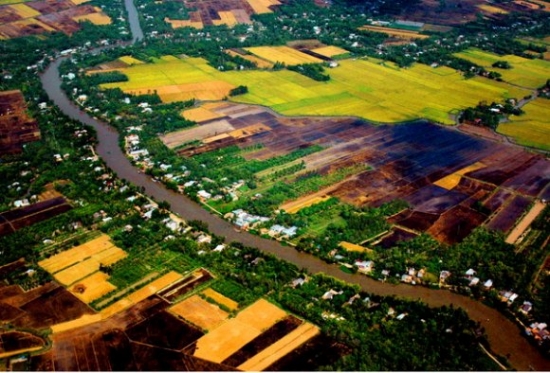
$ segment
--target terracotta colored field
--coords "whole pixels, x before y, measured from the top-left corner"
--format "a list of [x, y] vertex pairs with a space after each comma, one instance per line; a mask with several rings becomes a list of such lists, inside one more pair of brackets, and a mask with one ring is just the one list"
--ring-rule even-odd
[[326, 46], [324, 47], [317, 48], [310, 50], [313, 52], [323, 56], [331, 58], [334, 56], [340, 55], [348, 53], [350, 53], [346, 50], [338, 47], [332, 46]]
[[55, 31], [55, 29], [47, 24], [37, 19], [33, 18], [17, 21], [12, 23], [15, 27], [20, 28], [31, 27], [35, 27], [37, 26], [47, 31]]
[[482, 162], [478, 162], [457, 171], [440, 179], [432, 184], [439, 186], [448, 190], [450, 190], [458, 186], [462, 177], [469, 172], [475, 171], [486, 166]]
[[197, 341], [196, 349], [193, 355], [214, 362], [221, 362], [237, 351], [243, 346], [259, 335], [265, 329], [271, 326], [286, 315], [284, 311], [262, 299], [241, 312], [234, 318], [226, 322], [219, 327], [204, 336]]
[[273, 67], [273, 63], [253, 55], [243, 54], [238, 53], [232, 50], [226, 50], [226, 53], [231, 56], [238, 56], [254, 63], [255, 63], [258, 68], [268, 68], [268, 69]]
[[272, 129], [271, 128], [263, 124], [259, 123], [229, 132], [228, 135], [234, 138], [238, 139], [254, 135], [263, 132], [269, 131]]
[[42, 268], [51, 273], [55, 273], [63, 269], [110, 248], [114, 246], [108, 235], [101, 235], [101, 236], [81, 245], [53, 256], [38, 263]]
[[203, 329], [210, 330], [214, 329], [227, 319], [229, 315], [228, 313], [220, 309], [219, 306], [212, 304], [197, 295], [195, 295], [177, 304], [170, 308], [170, 311], [179, 316], [180, 316]]
[[511, 137], [520, 144], [546, 150], [550, 150], [550, 107], [547, 99], [542, 98], [538, 98], [521, 108], [526, 112], [520, 116], [510, 116], [510, 121], [502, 123], [497, 127], [497, 132]]
[[108, 25], [112, 23], [110, 17], [103, 13], [97, 12], [99, 13], [92, 13], [80, 16], [74, 17], [73, 19], [78, 22], [86, 20], [96, 25]]
[[405, 30], [379, 26], [364, 26], [359, 29], [368, 30], [374, 32], [379, 32], [388, 34], [388, 35], [405, 39], [425, 39], [429, 37], [428, 35], [419, 34], [419, 32], [417, 31]]
[[200, 123], [208, 121], [219, 118], [222, 116], [214, 111], [209, 109], [207, 105], [196, 108], [186, 110], [181, 113], [186, 119]]
[[537, 4], [540, 6], [541, 10], [543, 10], [546, 12], [550, 12], [550, 6], [548, 2], [541, 0], [530, 0], [530, 2]]
[[294, 201], [291, 201], [280, 206], [280, 209], [285, 210], [287, 213], [292, 214], [296, 213], [302, 209], [321, 202], [328, 200], [331, 196], [320, 196], [315, 194], [313, 195], [309, 195]]
[[233, 300], [221, 294], [210, 288], [208, 288], [201, 293], [212, 299], [218, 303], [230, 309], [231, 310], [235, 310], [238, 308], [239, 304]]
[[509, 12], [505, 10], [498, 7], [485, 4], [481, 4], [477, 7], [483, 11], [493, 14], [508, 14]]
[[116, 289], [116, 287], [107, 281], [109, 277], [107, 274], [99, 271], [79, 281], [69, 288], [69, 291], [85, 303], [89, 303], [112, 291]]
[[246, 50], [259, 57], [272, 62], [281, 62], [287, 65], [294, 65], [308, 63], [320, 63], [324, 61], [301, 52], [292, 48], [285, 46], [274, 46], [272, 47], [257, 47], [245, 48]]
[[273, 6], [280, 5], [281, 3], [277, 0], [247, 0], [247, 1], [253, 9], [255, 13], [259, 14], [268, 13], [272, 13], [272, 10], [268, 7]]
[[506, 239], [506, 243], [514, 244], [536, 218], [544, 209], [547, 205], [539, 201], [536, 201], [532, 208], [516, 226], [510, 233]]
[[112, 305], [102, 310], [100, 315], [107, 317], [117, 313], [143, 300], [182, 278], [183, 276], [173, 271], [155, 280], [141, 289], [116, 302]]
[[542, 8], [537, 4], [535, 4], [531, 2], [519, 0], [515, 0], [514, 3], [519, 5], [524, 6], [533, 10], [536, 10]]
[[41, 15], [41, 13], [23, 3], [18, 3], [20, 4], [14, 4], [9, 6], [21, 17], [24, 18], [36, 17]]
[[233, 131], [235, 128], [225, 120], [220, 120], [214, 122], [199, 126], [170, 133], [160, 137], [161, 141], [168, 147], [172, 149], [177, 146], [191, 141], [204, 139], [222, 133], [229, 131]]
[[279, 359], [297, 348], [320, 333], [319, 328], [309, 323], [304, 323], [296, 329], [259, 353], [238, 367], [238, 369], [245, 371], [262, 371], [266, 369]]
[[372, 252], [372, 249], [367, 248], [360, 245], [355, 244], [348, 242], [343, 241], [339, 243], [339, 246], [343, 248], [347, 251], [364, 252]]

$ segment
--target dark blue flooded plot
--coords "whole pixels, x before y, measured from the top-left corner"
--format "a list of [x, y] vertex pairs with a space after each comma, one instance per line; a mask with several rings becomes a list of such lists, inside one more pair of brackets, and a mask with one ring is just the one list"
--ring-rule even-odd
[[531, 199], [521, 195], [517, 195], [500, 211], [497, 214], [487, 225], [490, 229], [497, 230], [504, 232], [509, 231], [514, 225], [517, 219], [520, 218], [532, 201]]

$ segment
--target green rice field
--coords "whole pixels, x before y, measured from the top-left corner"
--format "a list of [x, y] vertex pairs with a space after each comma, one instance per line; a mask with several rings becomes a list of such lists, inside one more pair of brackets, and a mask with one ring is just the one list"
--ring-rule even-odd
[[[472, 62], [489, 70], [497, 71], [502, 74], [503, 80], [512, 84], [528, 88], [534, 89], [542, 86], [550, 76], [550, 62], [538, 59], [528, 59], [512, 55], [501, 56], [474, 48], [460, 53], [456, 53], [455, 56]], [[492, 64], [498, 61], [506, 61], [510, 63], [512, 67], [511, 69], [505, 69], [493, 68]]]
[[498, 132], [511, 137], [515, 139], [519, 144], [538, 148], [550, 151], [550, 100], [542, 98], [538, 98], [523, 107], [525, 114], [518, 116], [510, 116], [510, 122], [500, 124], [497, 129]]
[[446, 124], [454, 123], [450, 115], [455, 110], [477, 105], [481, 101], [500, 101], [507, 98], [521, 98], [531, 93], [527, 90], [481, 77], [467, 79], [452, 69], [444, 67], [433, 68], [419, 63], [410, 68], [401, 69], [391, 63], [383, 63], [375, 59], [363, 60], [342, 60], [336, 68], [327, 70], [331, 77], [329, 82], [318, 82], [289, 70], [271, 71], [234, 71], [220, 72], [210, 66], [201, 58], [178, 59], [174, 57], [165, 57], [152, 64], [135, 65], [122, 70], [129, 78], [128, 82], [105, 84], [104, 88], [119, 87], [126, 91], [144, 90], [157, 91], [162, 98], [163, 92], [172, 92], [172, 87], [210, 82], [209, 89], [222, 88], [223, 83], [233, 86], [247, 85], [249, 93], [231, 99], [240, 102], [268, 106], [282, 114], [295, 115], [357, 116], [375, 122], [400, 122], [422, 118]]

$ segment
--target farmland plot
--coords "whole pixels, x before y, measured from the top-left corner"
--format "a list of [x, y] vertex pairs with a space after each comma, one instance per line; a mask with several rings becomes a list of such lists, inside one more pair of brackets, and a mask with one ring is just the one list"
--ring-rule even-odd
[[519, 116], [511, 116], [509, 122], [505, 122], [500, 124], [497, 129], [498, 132], [513, 138], [522, 145], [534, 147], [546, 150], [550, 150], [550, 124], [548, 120], [550, 113], [549, 102], [547, 99], [539, 98], [522, 107], [526, 114]]
[[287, 314], [284, 311], [264, 300], [259, 300], [248, 308], [242, 311], [234, 318], [223, 324], [198, 340], [194, 356], [215, 362], [221, 362], [254, 338], [260, 334], [262, 330], [272, 325]]
[[[188, 58], [183, 60], [163, 61], [121, 69], [129, 78], [128, 82], [103, 84], [103, 88], [119, 87], [126, 92], [143, 93], [157, 91], [164, 102], [193, 98], [220, 99], [228, 94], [229, 89], [246, 83], [249, 93], [231, 98], [238, 102], [266, 105], [285, 115], [341, 115], [358, 116], [377, 122], [397, 122], [423, 118], [447, 124], [454, 123], [449, 114], [459, 109], [477, 105], [481, 101], [498, 101], [508, 98], [526, 96], [530, 91], [484, 78], [464, 79], [462, 75], [446, 67], [433, 68], [419, 64], [407, 69], [401, 69], [390, 63], [373, 60], [343, 60], [337, 68], [330, 70], [331, 81], [317, 82], [302, 75], [287, 70], [275, 71], [234, 71], [220, 72], [208, 65], [201, 58]], [[258, 47], [249, 49], [263, 58], [274, 61], [285, 60], [287, 64], [318, 62], [315, 58], [288, 47]], [[533, 66], [533, 71], [539, 71], [541, 67]]]
[[[513, 55], [500, 56], [492, 53], [483, 51], [478, 49], [473, 48], [462, 52], [454, 54], [457, 57], [465, 59], [477, 64], [489, 70], [493, 70], [502, 74], [502, 79], [507, 82], [528, 88], [534, 89], [540, 87], [545, 84], [550, 72], [550, 62], [538, 59], [529, 59]], [[502, 69], [494, 68], [490, 65], [498, 61], [506, 61], [510, 63], [512, 69]], [[525, 96], [514, 96], [519, 99]]]
[[228, 318], [229, 314], [218, 307], [204, 300], [197, 295], [195, 295], [175, 305], [170, 308], [170, 311], [177, 315], [206, 330], [213, 330]]

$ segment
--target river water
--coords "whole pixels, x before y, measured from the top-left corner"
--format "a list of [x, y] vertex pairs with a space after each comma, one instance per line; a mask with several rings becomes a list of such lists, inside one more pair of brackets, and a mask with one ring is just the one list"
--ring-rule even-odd
[[[473, 320], [480, 322], [486, 331], [492, 350], [499, 355], [508, 356], [508, 360], [515, 369], [524, 371], [532, 369], [550, 371], [550, 360], [545, 359], [521, 334], [520, 328], [496, 310], [472, 299], [446, 290], [429, 289], [424, 287], [405, 285], [394, 285], [378, 281], [360, 274], [348, 274], [343, 272], [335, 265], [330, 265], [311, 255], [299, 252], [290, 247], [284, 246], [276, 241], [264, 239], [245, 232], [237, 232], [232, 225], [218, 216], [212, 214], [185, 196], [166, 189], [162, 184], [153, 182], [149, 177], [141, 173], [131, 163], [120, 148], [118, 132], [106, 124], [91, 117], [73, 104], [60, 88], [61, 82], [58, 69], [62, 59], [58, 59], [47, 68], [41, 77], [43, 87], [52, 101], [69, 117], [96, 129], [98, 138], [96, 152], [119, 177], [145, 189], [146, 194], [158, 201], [167, 201], [171, 205], [171, 210], [187, 220], [200, 220], [207, 223], [211, 232], [217, 235], [225, 237], [227, 242], [239, 242], [246, 246], [255, 247], [264, 252], [272, 254], [312, 273], [324, 273], [347, 282], [360, 285], [364, 291], [385, 296], [391, 295], [421, 301], [432, 307], [451, 305], [463, 308]], [[143, 37], [136, 10], [132, 0], [125, 0], [134, 42]]]

